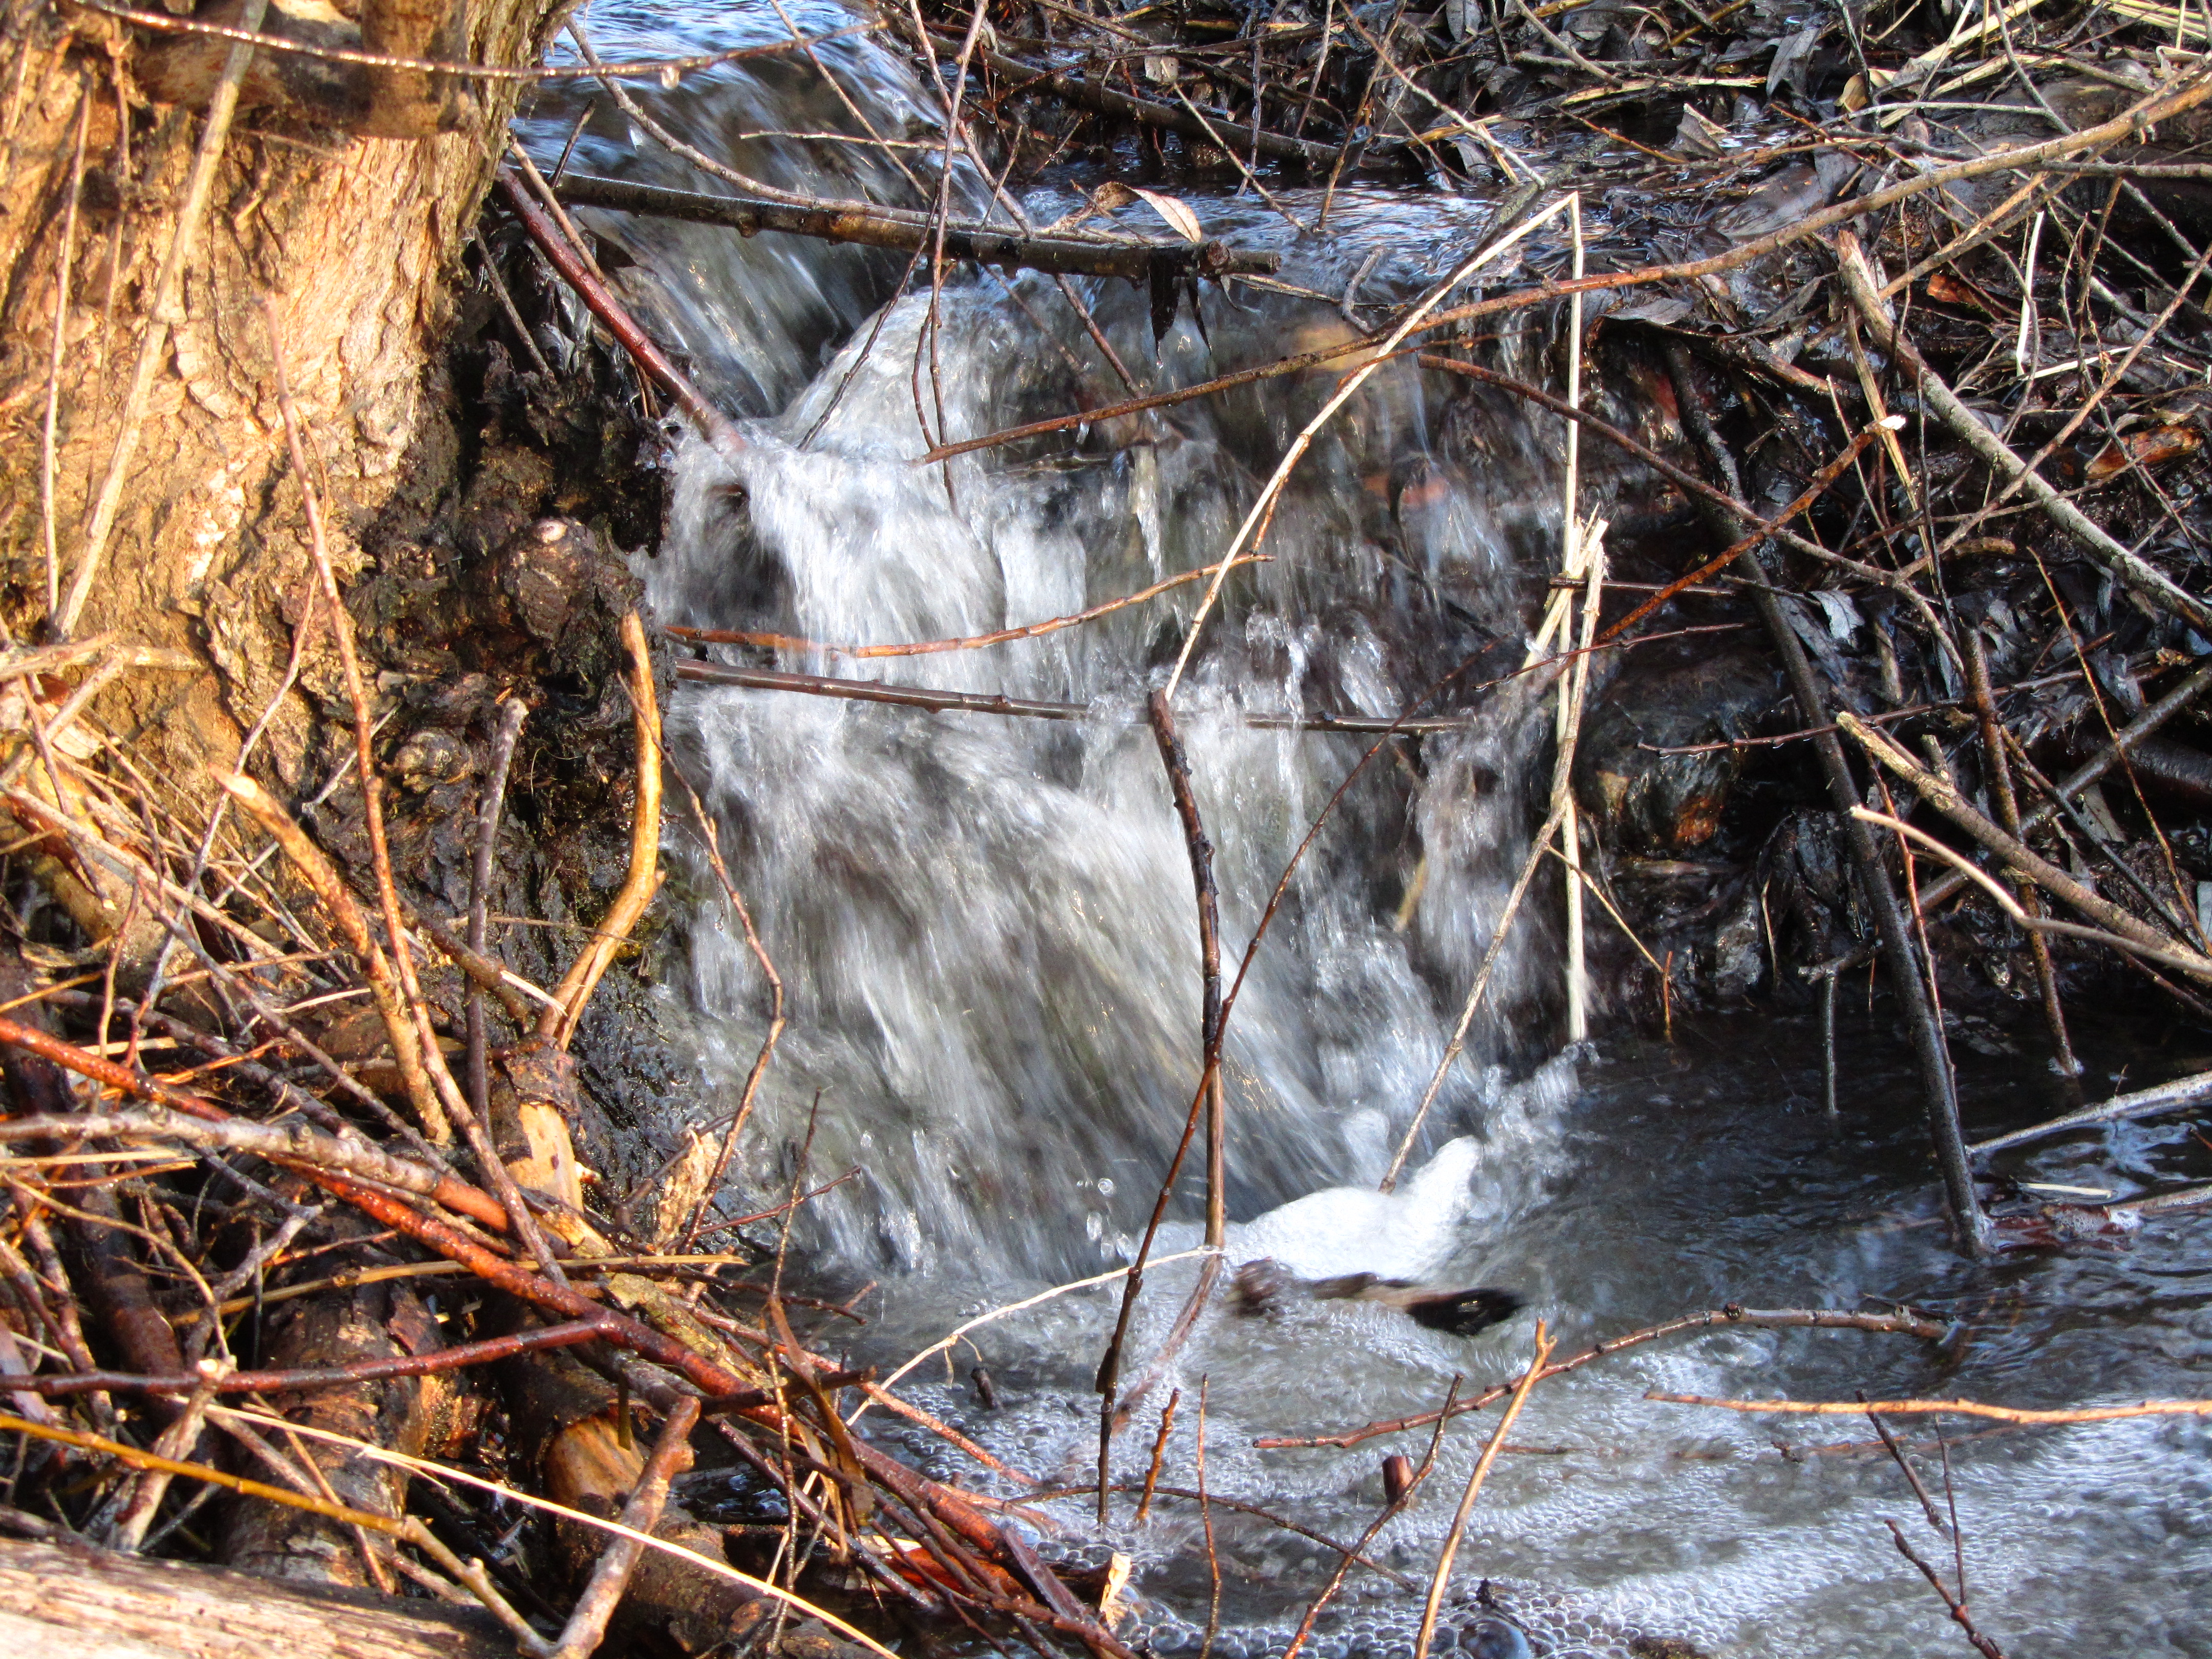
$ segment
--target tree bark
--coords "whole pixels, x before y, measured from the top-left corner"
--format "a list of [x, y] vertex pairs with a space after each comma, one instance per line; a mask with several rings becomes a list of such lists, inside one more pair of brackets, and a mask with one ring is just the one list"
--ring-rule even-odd
[[[215, 671], [198, 676], [126, 676], [105, 695], [112, 726], [153, 731], [181, 782], [234, 757], [240, 737], [272, 699], [311, 592], [299, 481], [291, 476], [275, 392], [278, 350], [307, 431], [342, 581], [375, 561], [450, 481], [459, 451], [434, 356], [462, 243], [471, 230], [520, 82], [479, 82], [470, 94], [397, 71], [368, 71], [367, 91], [309, 125], [297, 106], [257, 103], [252, 77], [223, 148], [139, 420], [124, 418], [183, 191], [205, 124], [202, 104], [148, 104], [137, 80], [181, 49], [110, 19], [33, 0], [0, 0], [0, 268], [8, 273], [0, 354], [0, 611], [17, 638], [39, 637], [91, 551], [97, 569], [75, 633], [114, 628], [133, 641], [191, 649]], [[530, 62], [563, 8], [560, 0], [476, 0], [461, 56], [493, 65]], [[270, 760], [286, 783], [296, 781], [312, 718], [305, 697], [291, 696], [271, 725]], [[112, 529], [96, 550], [86, 533], [120, 441], [129, 452]], [[437, 20], [393, 21], [390, 0], [376, 0], [358, 31], [413, 45]], [[413, 140], [362, 136], [364, 131], [434, 126], [432, 117], [471, 127]], [[310, 656], [302, 679], [311, 691], [335, 684], [326, 646]], [[206, 77], [151, 75], [166, 93], [200, 100]]]
[[514, 1646], [488, 1613], [375, 1596], [280, 1585], [242, 1573], [64, 1545], [0, 1541], [0, 1640], [17, 1659], [261, 1659], [270, 1654], [328, 1656], [328, 1659], [509, 1659]]

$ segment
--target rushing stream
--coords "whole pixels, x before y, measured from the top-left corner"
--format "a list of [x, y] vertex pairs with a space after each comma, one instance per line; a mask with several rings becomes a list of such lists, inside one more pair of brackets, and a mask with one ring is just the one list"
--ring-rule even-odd
[[[1298, 867], [1236, 1006], [1227, 1040], [1231, 1262], [1274, 1254], [1309, 1277], [1367, 1270], [1518, 1290], [1566, 1352], [1672, 1316], [1720, 1306], [1915, 1308], [1972, 1325], [1955, 1348], [1863, 1332], [1711, 1331], [1636, 1349], [1537, 1389], [1483, 1493], [1459, 1556], [1462, 1596], [1490, 1577], [1545, 1653], [1627, 1653], [1622, 1631], [1684, 1638], [1711, 1655], [1874, 1656], [1965, 1650], [1884, 1521], [1948, 1571], [1953, 1556], [1862, 1418], [1774, 1419], [1645, 1401], [1646, 1390], [1741, 1397], [1959, 1395], [2034, 1406], [2202, 1394], [2212, 1336], [2212, 1223], [2155, 1222], [2128, 1247], [1967, 1267], [1947, 1245], [1907, 1066], [1872, 1011], [1844, 996], [1841, 1113], [1821, 1109], [1817, 1033], [1778, 1017], [1680, 1018], [1671, 1046], [1599, 1021], [1595, 1044], [1559, 1052], [1559, 878], [1547, 870], [1415, 1152], [1472, 1172], [1268, 1222], [1286, 1200], [1379, 1179], [1436, 1064], [1544, 805], [1553, 714], [1535, 678], [1488, 691], [1469, 726], [1378, 753]], [[797, 1236], [825, 1281], [847, 1291], [878, 1279], [854, 1354], [889, 1369], [975, 1315], [1127, 1261], [1174, 1147], [1198, 1071], [1199, 978], [1189, 863], [1142, 704], [1179, 649], [1200, 589], [1188, 586], [1087, 625], [987, 649], [877, 659], [784, 650], [780, 667], [1085, 705], [1084, 719], [1025, 720], [692, 684], [668, 711], [672, 746], [707, 799], [787, 991], [791, 1022], [747, 1132], [750, 1191], [861, 1172], [808, 1205]], [[929, 429], [963, 437], [1112, 399], [1121, 388], [1049, 279], [970, 275], [944, 292], [933, 343], [926, 282], [893, 299], [905, 261], [878, 252], [582, 213], [633, 256], [626, 291], [747, 427], [743, 456], [683, 447], [669, 538], [642, 569], [661, 620], [848, 645], [956, 638], [1076, 611], [1212, 561], [1334, 375], [1278, 380], [1024, 448], [916, 466]], [[1400, 362], [1383, 368], [1305, 460], [1255, 565], [1232, 575], [1176, 702], [1220, 882], [1224, 957], [1233, 970], [1291, 853], [1370, 741], [1249, 718], [1396, 712], [1479, 653], [1472, 683], [1517, 669], [1559, 544], [1560, 425]], [[2212, 1654], [2212, 1436], [2191, 1419], [1956, 1437], [1949, 1464], [1977, 1613], [2019, 1654]], [[1338, 1449], [1257, 1449], [1255, 1438], [1341, 1431], [1512, 1376], [1529, 1355], [1530, 1314], [1470, 1340], [1353, 1301], [1242, 1316], [1218, 1297], [1115, 1443], [1115, 1480], [1141, 1481], [1163, 1405], [1181, 1390], [1162, 1483], [1194, 1489], [1202, 1386], [1206, 1489], [1347, 1540], [1377, 1511], [1383, 1454], [1423, 1455], [1427, 1430]], [[689, 140], [773, 185], [915, 202], [879, 152], [768, 132], [859, 131], [847, 99], [886, 137], [943, 142], [932, 95], [884, 43], [849, 35], [817, 49], [842, 96], [804, 58], [763, 59], [638, 95]], [[987, 1325], [905, 1379], [902, 1391], [1048, 1487], [1095, 1480], [1097, 1364], [1119, 1302], [1115, 1284], [1070, 1292]], [[1362, 266], [1369, 300], [1410, 298], [1451, 268], [1490, 216], [1472, 197], [1340, 190], [1325, 241], [1295, 237], [1266, 204], [1220, 189], [1180, 191], [1213, 235], [1283, 252], [1282, 285], [1335, 296]], [[1139, 383], [1176, 385], [1348, 335], [1334, 304], [1241, 283], [1152, 340], [1144, 293], [1089, 278], [1073, 283]], [[1164, 1496], [1143, 1528], [1127, 1495], [1102, 1534], [1087, 1496], [1047, 1502], [1050, 1547], [1133, 1554], [1142, 1633], [1163, 1651], [1196, 1650], [1213, 1600], [1195, 1504]], [[711, 1101], [733, 1105], [766, 1023], [758, 968], [704, 873], [671, 1019], [695, 1038]], [[1218, 1508], [1220, 1654], [1278, 1652], [1336, 1558], [1299, 1534]], [[2198, 1156], [2186, 1127], [2159, 1123], [2055, 1144], [2010, 1166], [2036, 1180], [2133, 1188]], [[596, 12], [593, 44], [626, 55], [714, 49], [782, 33], [776, 7]], [[1376, 1542], [1375, 1559], [1422, 1586], [1492, 1413], [1457, 1421], [1415, 1502]], [[1316, 1633], [1316, 1654], [1410, 1653], [1420, 1595], [1361, 1570]], [[1993, 1035], [1960, 1059], [1977, 1133], [2058, 1109], [2057, 1079]], [[702, 190], [721, 186], [661, 155], [602, 97], [577, 148], [577, 169]], [[1140, 1377], [1194, 1282], [1188, 1258], [1150, 1275], [1124, 1378]], [[1525, 379], [1557, 383], [1553, 319], [1526, 311], [1488, 349]], [[1648, 488], [1586, 449], [1581, 504], [1632, 530]], [[577, 88], [535, 111], [532, 143], [549, 162], [588, 94]], [[917, 1461], [997, 1493], [1018, 1489], [915, 1434]], [[1945, 1479], [1928, 1419], [1899, 1423], [1939, 1504]], [[1161, 1251], [1194, 1243], [1200, 1187], [1186, 1177]], [[1081, 204], [1066, 185], [1023, 198], [1038, 224]], [[2134, 1062], [2131, 1085], [2202, 1060], [2164, 1052]], [[1565, 240], [1546, 232], [1515, 258], [1556, 270]], [[787, 8], [810, 31], [850, 21], [818, 3]], [[1616, 421], [1656, 420], [1627, 394], [1607, 405]], [[873, 1411], [863, 1423], [903, 1444], [908, 1427]], [[1283, 205], [1310, 218], [1321, 192], [1289, 189]]]

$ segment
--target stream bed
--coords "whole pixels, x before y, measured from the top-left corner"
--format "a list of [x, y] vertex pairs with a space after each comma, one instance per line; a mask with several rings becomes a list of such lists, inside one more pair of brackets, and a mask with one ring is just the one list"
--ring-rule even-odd
[[[1635, 1349], [1536, 1389], [1467, 1529], [1455, 1595], [1489, 1581], [1540, 1655], [1663, 1653], [1662, 1637], [1711, 1655], [1933, 1656], [1965, 1646], [1884, 1522], [1948, 1571], [1952, 1551], [1861, 1417], [1775, 1419], [1646, 1401], [1646, 1390], [1747, 1398], [1954, 1395], [2035, 1407], [2203, 1395], [2212, 1340], [2212, 1218], [2175, 1215], [2121, 1242], [1969, 1266], [1949, 1246], [1907, 1057], [1881, 1003], [1842, 995], [1838, 1112], [1824, 1110], [1819, 1023], [1784, 1012], [1679, 1012], [1666, 1042], [1600, 1002], [1593, 1042], [1562, 1048], [1559, 881], [1547, 871], [1413, 1156], [1464, 1161], [1449, 1194], [1413, 1181], [1392, 1210], [1302, 1211], [1295, 1238], [1261, 1219], [1307, 1194], [1374, 1186], [1410, 1123], [1543, 809], [1553, 714], [1538, 678], [1499, 684], [1463, 728], [1388, 746], [1365, 767], [1294, 876], [1234, 1012], [1226, 1050], [1231, 1262], [1285, 1250], [1336, 1273], [1415, 1261], [1428, 1283], [1513, 1289], [1529, 1310], [1473, 1339], [1427, 1329], [1377, 1304], [1326, 1301], [1246, 1316], [1218, 1295], [1114, 1444], [1115, 1481], [1143, 1480], [1162, 1405], [1181, 1392], [1161, 1480], [1195, 1491], [1201, 1389], [1206, 1490], [1349, 1540], [1380, 1509], [1383, 1455], [1422, 1456], [1426, 1429], [1340, 1449], [1258, 1449], [1255, 1438], [1340, 1432], [1514, 1376], [1540, 1316], [1561, 1351], [1717, 1306], [1915, 1310], [1964, 1329], [1944, 1345], [1856, 1331], [1712, 1330]], [[1081, 717], [1046, 722], [687, 684], [667, 713], [674, 758], [701, 787], [786, 990], [790, 1022], [746, 1134], [749, 1194], [860, 1174], [805, 1206], [793, 1245], [816, 1290], [836, 1300], [872, 1282], [850, 1355], [889, 1370], [977, 1315], [1125, 1265], [1140, 1236], [1195, 1082], [1200, 989], [1189, 864], [1142, 705], [1180, 649], [1198, 586], [1081, 627], [982, 650], [876, 659], [784, 650], [781, 668], [1080, 705]], [[1118, 396], [1097, 351], [1048, 279], [968, 276], [933, 301], [883, 252], [580, 212], [629, 256], [625, 293], [746, 426], [742, 456], [679, 447], [668, 536], [639, 566], [661, 621], [848, 645], [961, 637], [1073, 612], [1208, 562], [1334, 376], [1293, 377], [1085, 428], [1061, 443], [917, 466], [929, 432], [970, 436]], [[1560, 542], [1561, 423], [1397, 362], [1378, 373], [1296, 474], [1265, 549], [1206, 627], [1176, 703], [1216, 860], [1232, 972], [1285, 865], [1371, 739], [1297, 729], [1315, 711], [1390, 716], [1469, 659], [1516, 669]], [[2196, 1419], [1992, 1433], [1948, 1419], [1949, 1479], [1977, 1615], [2015, 1654], [2212, 1655], [2212, 1432]], [[1138, 379], [1174, 385], [1351, 335], [1331, 296], [1358, 270], [1374, 301], [1408, 300], [1451, 269], [1489, 219], [1483, 199], [1364, 186], [1336, 192], [1327, 241], [1299, 238], [1233, 181], [1178, 192], [1213, 235], [1283, 252], [1279, 286], [1207, 292], [1155, 341], [1146, 295], [1122, 283], [1075, 283]], [[797, 58], [733, 65], [640, 97], [693, 143], [782, 187], [907, 201], [893, 166], [856, 147], [750, 135], [858, 130], [942, 143], [930, 95], [886, 42], [852, 34], [817, 48], [842, 95]], [[904, 1379], [904, 1394], [1048, 1488], [1095, 1480], [1097, 1364], [1120, 1300], [1109, 1282], [994, 1321]], [[1039, 1501], [1042, 1548], [1135, 1558], [1133, 1637], [1197, 1653], [1216, 1598], [1197, 1504], [1165, 1496], [1141, 1528], [1124, 1494], [1102, 1531], [1085, 1494]], [[701, 862], [666, 1019], [694, 1048], [712, 1109], [733, 1109], [767, 1022], [757, 967]], [[1218, 1654], [1279, 1654], [1336, 1558], [1297, 1533], [1217, 1507]], [[2207, 1173], [2212, 1150], [2185, 1121], [2115, 1127], [2012, 1155], [2007, 1175], [2118, 1194]], [[1954, 1034], [1970, 1134], [2031, 1122], [2072, 1103], [2033, 1045], [1968, 1016]], [[784, 33], [775, 5], [595, 10], [594, 45], [625, 55], [718, 49]], [[1493, 1413], [1456, 1421], [1417, 1501], [1376, 1539], [1375, 1559], [1422, 1586]], [[1420, 1595], [1363, 1569], [1314, 1634], [1321, 1659], [1410, 1656]], [[577, 170], [708, 190], [602, 100], [584, 124]], [[2150, 1028], [2090, 1040], [2090, 1098], [2203, 1066]], [[938, 1475], [1007, 1498], [1025, 1490], [874, 1410], [862, 1423]], [[1149, 1275], [1124, 1377], [1141, 1373], [1194, 1282], [1188, 1258]], [[1634, 533], [1651, 485], [1586, 447], [1579, 503]], [[1523, 380], [1549, 380], [1556, 320], [1525, 311], [1490, 346]], [[549, 94], [528, 130], [549, 164], [590, 94]], [[1897, 1419], [1938, 1505], [1947, 1468], [1929, 1419]], [[1565, 233], [1544, 232], [1488, 281], [1559, 267]], [[1020, 198], [1038, 224], [1081, 204], [1073, 179], [1048, 179]], [[1159, 1250], [1194, 1243], [1200, 1187], [1185, 1179]], [[1661, 411], [1612, 387], [1610, 418], [1650, 429]], [[784, 9], [813, 33], [851, 21], [819, 3]], [[1319, 189], [1278, 191], [1290, 212], [1317, 214]], [[709, 660], [769, 662], [752, 647], [712, 647]]]

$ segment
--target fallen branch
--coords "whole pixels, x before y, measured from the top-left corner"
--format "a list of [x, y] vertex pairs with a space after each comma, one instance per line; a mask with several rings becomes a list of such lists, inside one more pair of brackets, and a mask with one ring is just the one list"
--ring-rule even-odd
[[[1042, 635], [1102, 617], [1193, 581], [1208, 579], [1214, 573], [1208, 566], [1166, 578], [1135, 592], [1073, 613], [981, 635], [924, 641], [869, 645], [839, 645], [777, 634], [664, 625], [662, 631], [672, 638], [702, 644], [735, 644], [763, 648], [823, 653], [856, 659], [905, 657], [970, 650]], [[1273, 555], [1247, 555], [1239, 563], [1268, 562]]]
[[[2133, 746], [2193, 702], [2212, 682], [2212, 664], [2207, 664], [2144, 708], [2141, 714], [2113, 736], [2112, 742], [2059, 782], [2055, 792], [2060, 799], [2069, 799], [2102, 778], [2132, 752]], [[1932, 911], [1958, 892], [1968, 878], [1954, 872], [1938, 878], [1919, 893], [1923, 908]], [[2047, 802], [2022, 815], [2020, 832], [2023, 837], [2057, 816], [2057, 805]]]
[[[1030, 700], [994, 694], [967, 693], [704, 662], [679, 662], [675, 668], [678, 680], [787, 691], [920, 708], [933, 712], [968, 712], [1056, 720], [1085, 720], [1099, 715], [1097, 705]], [[1325, 714], [1291, 716], [1246, 714], [1244, 724], [1261, 729], [1358, 733], [1410, 733], [1456, 731], [1465, 726], [1465, 716], [1411, 720]]]
[[595, 1340], [606, 1334], [605, 1321], [595, 1317], [523, 1331], [512, 1335], [436, 1349], [422, 1355], [363, 1360], [341, 1365], [232, 1372], [212, 1381], [194, 1371], [158, 1376], [107, 1371], [39, 1373], [9, 1377], [9, 1390], [53, 1399], [101, 1391], [188, 1395], [205, 1385], [217, 1394], [306, 1393], [388, 1378], [433, 1375]]
[[2212, 1072], [2197, 1074], [2142, 1091], [2117, 1096], [2103, 1103], [1973, 1144], [1968, 1150], [1977, 1155], [1984, 1155], [2094, 1125], [2136, 1120], [2198, 1104], [2212, 1097]]
[[335, 923], [360, 967], [384, 1024], [406, 1092], [432, 1141], [442, 1145], [453, 1139], [451, 1122], [432, 1085], [419, 1032], [392, 963], [344, 881], [318, 846], [271, 795], [250, 776], [240, 773], [221, 778], [222, 787], [276, 842], [292, 866]]
[[1971, 1644], [1987, 1659], [2006, 1659], [2000, 1646], [1975, 1626], [1962, 1600], [1954, 1597], [1943, 1583], [1933, 1567], [1913, 1550], [1893, 1521], [1887, 1522], [1899, 1552], [1921, 1572], [1942, 1600], [1953, 1620], [1960, 1626]]
[[620, 635], [630, 658], [629, 694], [633, 707], [636, 791], [629, 863], [625, 880], [591, 938], [552, 994], [554, 1003], [540, 1015], [537, 1034], [565, 1050], [599, 980], [665, 880], [658, 866], [662, 793], [662, 756], [659, 715], [653, 685], [650, 649], [638, 613], [630, 611], [621, 619]]
[[678, 1400], [619, 1517], [625, 1532], [617, 1534], [604, 1550], [557, 1642], [551, 1648], [550, 1659], [584, 1659], [598, 1647], [644, 1549], [640, 1535], [649, 1536], [662, 1515], [672, 1476], [691, 1465], [689, 1434], [699, 1418], [699, 1401], [687, 1395]]
[[723, 454], [734, 454], [746, 447], [734, 423], [706, 398], [643, 331], [562, 234], [511, 169], [501, 167], [496, 182], [510, 210], [550, 263], [648, 377], [667, 392], [701, 433]]
[[[157, 1133], [190, 1141], [205, 1133], [209, 1141], [300, 1167], [338, 1170], [422, 1196], [492, 1228], [506, 1229], [507, 1213], [490, 1195], [448, 1176], [362, 1146], [354, 1146], [300, 1124], [270, 1127], [236, 1118], [205, 1099], [93, 1054], [64, 1041], [0, 1016], [0, 1042], [33, 1053], [82, 1076], [183, 1115], [172, 1119], [158, 1112], [56, 1117], [44, 1127], [48, 1134], [99, 1133], [100, 1123], [116, 1124], [115, 1133]], [[35, 1120], [23, 1119], [0, 1127], [0, 1138], [13, 1138]]]
[[[1539, 1380], [1568, 1372], [1627, 1349], [1677, 1334], [1730, 1325], [1758, 1328], [1845, 1328], [1880, 1334], [1906, 1334], [1936, 1342], [1948, 1336], [1951, 1328], [1905, 1313], [1879, 1315], [1835, 1310], [1755, 1310], [1730, 1304], [1723, 1309], [1683, 1316], [1600, 1342], [1583, 1352], [1547, 1365]], [[1336, 1435], [1258, 1437], [1251, 1443], [1261, 1450], [1324, 1447], [1347, 1449], [1379, 1436], [1407, 1431], [1485, 1407], [1510, 1395], [1515, 1385], [1507, 1382], [1441, 1409], [1397, 1419], [1376, 1421]]]
[[[858, 202], [829, 201], [806, 207], [758, 197], [700, 193], [570, 173], [554, 187], [562, 204], [731, 228], [748, 237], [765, 230], [909, 252], [931, 246], [936, 229], [929, 215]], [[972, 221], [954, 221], [944, 226], [944, 252], [950, 258], [1008, 269], [1029, 268], [1055, 274], [1109, 276], [1147, 283], [1163, 270], [1170, 276], [1190, 272], [1208, 276], [1274, 273], [1281, 264], [1278, 253], [1237, 250], [1218, 240], [1172, 242], [1032, 234]]]
[[1923, 799], [2008, 865], [2105, 929], [2133, 944], [2160, 953], [2160, 959], [2202, 982], [2212, 983], [2212, 960], [2184, 946], [2095, 892], [2006, 833], [1973, 807], [1951, 783], [1922, 767], [1888, 738], [1846, 710], [1837, 714], [1836, 724], [1885, 768], [1911, 786]]
[[1506, 1406], [1472, 1470], [1441, 1548], [1427, 1595], [1413, 1659], [1426, 1659], [1460, 1542], [1483, 1484], [1534, 1385], [1547, 1374], [1546, 1366], [1553, 1345], [1540, 1318], [1536, 1323], [1532, 1355], [1524, 1373], [1513, 1388]]
[[1933, 1415], [1956, 1414], [2023, 1425], [2060, 1425], [2161, 1416], [2212, 1417], [2212, 1401], [2145, 1401], [2133, 1405], [2042, 1410], [2002, 1407], [1957, 1399], [1944, 1401], [1922, 1400], [1871, 1402], [1855, 1401], [1745, 1401], [1649, 1390], [1644, 1397], [1653, 1401], [1719, 1408], [1750, 1414], [1856, 1415], [1867, 1413]]
[[2212, 608], [2179, 586], [2105, 531], [2016, 455], [1958, 398], [1926, 362], [1910, 337], [1896, 325], [1877, 293], [1877, 283], [1855, 235], [1846, 231], [1837, 237], [1838, 266], [1844, 289], [1870, 333], [1915, 379], [1926, 405], [1961, 442], [2007, 483], [2026, 489], [2054, 521], [2117, 580], [2161, 608], [2177, 613], [2201, 629], [2212, 629]]

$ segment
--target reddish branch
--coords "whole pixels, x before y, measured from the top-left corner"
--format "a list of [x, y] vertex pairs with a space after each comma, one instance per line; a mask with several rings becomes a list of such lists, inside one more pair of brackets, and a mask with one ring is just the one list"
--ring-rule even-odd
[[746, 444], [734, 424], [701, 392], [640, 326], [532, 197], [512, 170], [502, 167], [496, 180], [507, 205], [548, 260], [647, 376], [670, 394], [696, 428], [720, 451], [728, 455], [744, 449]]
[[[1547, 1366], [1536, 1380], [1563, 1374], [1622, 1351], [1672, 1335], [1723, 1326], [1767, 1328], [1846, 1328], [1881, 1334], [1909, 1334], [1931, 1342], [1943, 1340], [1950, 1328], [1908, 1314], [1873, 1314], [1831, 1310], [1756, 1310], [1729, 1304], [1723, 1309], [1680, 1317], [1597, 1343], [1586, 1351]], [[1510, 1395], [1520, 1381], [1516, 1378], [1438, 1411], [1368, 1425], [1335, 1435], [1259, 1437], [1252, 1443], [1263, 1450], [1322, 1446], [1349, 1448], [1376, 1437], [1430, 1425], [1444, 1417], [1477, 1410]], [[1861, 1403], [1848, 1409], [1863, 1413], [1870, 1408]], [[1871, 1409], [1890, 1411], [1892, 1406], [1878, 1404]]]
[[[226, 1139], [271, 1160], [312, 1173], [319, 1163], [352, 1170], [365, 1176], [427, 1198], [487, 1226], [505, 1231], [507, 1213], [491, 1196], [453, 1177], [365, 1146], [349, 1145], [295, 1123], [278, 1128], [239, 1119], [204, 1098], [91, 1054], [76, 1046], [9, 1018], [0, 1017], [0, 1042], [30, 1052], [97, 1083], [206, 1123], [226, 1126]], [[96, 1130], [96, 1124], [57, 1120], [54, 1132]]]
[[[212, 1382], [216, 1394], [301, 1393], [390, 1378], [434, 1375], [607, 1336], [610, 1328], [605, 1316], [598, 1316], [498, 1338], [441, 1348], [422, 1355], [364, 1360], [344, 1365], [233, 1372]], [[190, 1394], [209, 1381], [195, 1371], [158, 1376], [94, 1370], [9, 1377], [9, 1389], [52, 1398], [70, 1397], [101, 1390], [151, 1394]]]

